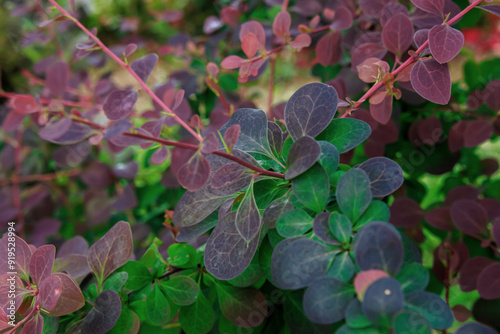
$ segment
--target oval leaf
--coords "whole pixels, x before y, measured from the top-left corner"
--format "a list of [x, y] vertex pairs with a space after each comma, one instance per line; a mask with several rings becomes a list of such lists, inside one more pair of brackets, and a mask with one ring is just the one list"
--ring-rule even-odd
[[110, 93], [106, 99], [103, 105], [103, 110], [107, 118], [113, 121], [119, 120], [127, 117], [131, 113], [136, 102], [138, 98], [138, 94], [137, 91], [123, 90], [117, 90]]
[[447, 24], [434, 26], [429, 32], [429, 47], [432, 54], [437, 62], [441, 64], [447, 63], [456, 57], [462, 48], [464, 44], [464, 35], [458, 30], [451, 27]]
[[416, 92], [424, 98], [434, 103], [444, 105], [449, 102], [451, 95], [451, 78], [448, 66], [447, 64], [440, 64], [433, 59], [428, 59], [424, 60], [419, 60], [412, 69], [411, 74], [411, 83]]

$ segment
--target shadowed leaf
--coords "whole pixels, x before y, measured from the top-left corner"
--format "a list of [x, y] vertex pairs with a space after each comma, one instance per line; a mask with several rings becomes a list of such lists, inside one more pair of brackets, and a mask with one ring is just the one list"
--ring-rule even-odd
[[430, 326], [426, 319], [420, 315], [416, 313], [408, 311], [404, 311], [397, 314], [394, 318], [393, 323], [393, 327], [396, 334], [402, 334], [410, 332], [416, 334], [433, 334]]
[[88, 313], [83, 322], [82, 329], [82, 334], [104, 334], [114, 327], [121, 313], [121, 302], [120, 298], [116, 292], [110, 290], [106, 290], [99, 294], [95, 302], [94, 308]]
[[453, 323], [454, 318], [452, 312], [446, 303], [439, 296], [432, 293], [421, 291], [416, 291], [406, 296], [405, 301], [405, 308], [421, 315], [427, 320], [432, 328], [439, 330], [443, 330], [450, 327]]
[[402, 185], [404, 180], [403, 171], [399, 165], [390, 159], [383, 157], [375, 157], [377, 158], [372, 158], [357, 166], [359, 168], [363, 170], [368, 176], [370, 180], [370, 187], [373, 197], [384, 197], [394, 192]]
[[179, 183], [190, 192], [196, 191], [203, 187], [207, 182], [210, 176], [210, 165], [208, 161], [201, 155], [198, 151], [187, 163], [182, 166], [177, 175]]
[[488, 221], [487, 214], [483, 207], [478, 204], [472, 200], [459, 200], [454, 203], [451, 207], [450, 214], [455, 226], [463, 232], [467, 234], [475, 235], [486, 234]]
[[183, 330], [188, 334], [204, 334], [209, 333], [213, 326], [215, 322], [215, 312], [214, 312], [211, 304], [204, 295], [200, 293], [195, 302], [188, 306], [181, 307], [179, 313], [179, 320], [181, 324]]
[[[498, 332], [492, 328], [482, 324], [478, 323], [468, 323], [458, 328], [455, 334], [497, 334]], [[500, 7], [498, 11], [500, 17]]]
[[441, 17], [443, 17], [443, 12], [445, 7], [444, 2], [444, 0], [411, 0], [411, 1], [415, 6], [424, 11], [435, 15]]
[[224, 316], [232, 323], [237, 326], [246, 328], [258, 326], [264, 320], [267, 313], [267, 300], [261, 292], [253, 288], [238, 288], [221, 284], [216, 284], [217, 293], [221, 311]]
[[162, 288], [174, 303], [180, 305], [185, 306], [194, 303], [200, 291], [198, 285], [194, 280], [189, 277], [185, 276], [178, 276], [170, 279], [161, 283]]
[[403, 309], [404, 297], [401, 287], [398, 281], [393, 278], [385, 277], [377, 280], [368, 287], [364, 295], [362, 306], [365, 315], [373, 323], [384, 328], [390, 327], [394, 315], [398, 312]]
[[490, 300], [500, 298], [500, 263], [495, 263], [486, 267], [479, 275], [477, 281], [477, 288], [480, 296], [485, 299]]
[[287, 170], [285, 174], [285, 179], [289, 180], [294, 178], [306, 171], [314, 165], [319, 158], [321, 153], [321, 148], [319, 144], [312, 138], [308, 136], [304, 136], [295, 141], [291, 147], [288, 155], [287, 162]]
[[293, 207], [290, 202], [290, 196], [284, 196], [275, 200], [268, 205], [264, 211], [262, 219], [264, 225], [268, 228], [275, 228], [278, 220], [284, 213], [293, 209]]

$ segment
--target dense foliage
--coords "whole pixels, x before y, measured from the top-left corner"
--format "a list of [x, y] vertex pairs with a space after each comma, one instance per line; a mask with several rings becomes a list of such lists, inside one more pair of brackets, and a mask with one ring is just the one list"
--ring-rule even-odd
[[4, 233], [0, 246], [0, 333], [394, 333], [496, 333], [500, 328], [500, 58], [500, 42], [491, 36], [485, 44], [477, 34], [497, 34], [500, 4], [490, 1], [412, 0], [348, 0], [140, 2], [125, 0], [107, 7], [102, 1], [83, 3], [32, 0], [20, 5], [8, 2], [5, 11], [18, 18], [22, 39], [15, 45], [21, 71], [2, 72], [4, 104], [0, 106], [0, 222]]

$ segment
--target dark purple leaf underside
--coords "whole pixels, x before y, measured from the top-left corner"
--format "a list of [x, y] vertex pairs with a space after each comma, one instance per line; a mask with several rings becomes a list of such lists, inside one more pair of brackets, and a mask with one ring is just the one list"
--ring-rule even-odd
[[111, 290], [106, 290], [99, 294], [99, 295], [95, 301], [95, 306], [90, 311], [83, 321], [82, 330], [82, 334], [105, 334], [114, 327], [121, 313], [121, 302], [120, 298], [116, 292]]
[[485, 235], [487, 231], [487, 227], [488, 221], [487, 214], [483, 207], [478, 204], [472, 200], [459, 200], [454, 203], [451, 207], [451, 217], [456, 227], [463, 232], [467, 234], [474, 235]]
[[383, 157], [377, 157], [368, 160], [357, 167], [366, 172], [370, 180], [370, 188], [374, 197], [384, 197], [394, 192], [402, 185], [404, 180], [403, 171], [399, 165], [390, 159]]
[[314, 165], [319, 158], [321, 153], [321, 148], [319, 144], [312, 138], [308, 136], [304, 136], [295, 141], [295, 143], [291, 147], [288, 155], [287, 162], [287, 170], [285, 174], [285, 179], [289, 180], [294, 178], [306, 171]]
[[467, 259], [460, 269], [459, 284], [462, 291], [467, 292], [473, 291], [477, 289], [477, 281], [479, 276], [483, 270], [491, 264], [495, 263], [493, 260], [485, 257], [478, 257], [480, 256]]
[[150, 75], [159, 57], [155, 54], [150, 54], [134, 61], [130, 66], [133, 71], [145, 82], [146, 82]]
[[355, 251], [356, 262], [361, 270], [378, 269], [388, 272], [392, 275], [398, 272], [403, 261], [404, 253], [400, 235], [391, 225], [381, 222], [371, 222], [363, 227], [357, 240]]
[[242, 273], [249, 265], [256, 251], [259, 240], [258, 235], [248, 243], [241, 236], [236, 227], [236, 212], [234, 211], [226, 214], [213, 231], [208, 239], [204, 255], [204, 264], [209, 273], [222, 280], [228, 280], [236, 277]]
[[449, 26], [448, 24], [434, 26], [429, 32], [429, 47], [432, 54], [435, 60], [441, 64], [447, 63], [457, 56], [464, 44], [464, 35], [458, 30]]
[[237, 230], [242, 238], [249, 243], [259, 234], [261, 226], [261, 217], [258, 209], [256, 203], [253, 190], [253, 181], [248, 188], [241, 202], [240, 206], [237, 211], [235, 222]]
[[314, 138], [325, 129], [333, 118], [336, 112], [338, 101], [338, 95], [334, 88], [328, 85], [320, 83], [311, 83], [302, 87], [294, 93], [287, 103], [284, 112], [285, 122], [290, 135], [295, 142], [300, 138], [307, 135]]
[[137, 91], [123, 90], [117, 90], [110, 93], [106, 99], [103, 105], [103, 109], [105, 114], [108, 119], [116, 121], [127, 117], [131, 113], [136, 102], [138, 97]]
[[399, 56], [401, 56], [403, 52], [407, 50], [411, 44], [414, 32], [413, 24], [407, 15], [401, 13], [395, 15], [387, 22], [383, 28], [382, 35], [382, 40], [386, 48], [393, 53]]
[[444, 0], [411, 0], [414, 5], [424, 11], [430, 13], [434, 14], [438, 16], [443, 16], [444, 6]]
[[202, 221], [197, 224], [180, 228], [178, 233], [176, 236], [176, 242], [189, 242], [208, 231], [212, 228], [217, 225], [218, 219], [218, 213], [214, 212]]
[[206, 159], [200, 153], [196, 153], [186, 164], [182, 166], [178, 173], [178, 180], [181, 185], [189, 191], [193, 192], [203, 187], [208, 180], [210, 176], [210, 165]]
[[451, 78], [448, 66], [447, 64], [440, 64], [433, 59], [429, 59], [425, 60], [419, 60], [412, 69], [411, 74], [411, 83], [416, 92], [424, 98], [434, 103], [444, 105], [449, 102], [451, 95]]
[[45, 245], [38, 248], [33, 254], [30, 261], [30, 275], [34, 283], [38, 285], [47, 277], [51, 275], [54, 262], [55, 258], [55, 247], [52, 245]]

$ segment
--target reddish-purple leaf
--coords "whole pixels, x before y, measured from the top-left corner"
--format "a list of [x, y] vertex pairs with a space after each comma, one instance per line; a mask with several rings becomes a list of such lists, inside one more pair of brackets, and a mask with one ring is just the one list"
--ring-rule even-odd
[[455, 201], [466, 199], [474, 201], [476, 200], [480, 193], [481, 192], [477, 189], [471, 186], [458, 186], [449, 191], [449, 192], [446, 196], [444, 205], [445, 204], [447, 206], [451, 206]]
[[209, 62], [206, 66], [206, 70], [213, 78], [217, 78], [219, 72], [219, 68], [218, 67], [215, 63], [211, 62]]
[[51, 141], [56, 139], [60, 137], [70, 129], [72, 122], [70, 117], [64, 117], [59, 119], [52, 121], [39, 130], [39, 134], [40, 138]]
[[499, 16], [500, 16], [500, 5], [485, 5], [481, 6], [478, 6], [475, 8], [479, 8], [496, 15]]
[[131, 69], [145, 82], [147, 81], [159, 57], [155, 54], [150, 54], [134, 61], [130, 66]]
[[357, 66], [364, 62], [367, 59], [372, 57], [380, 59], [384, 58], [387, 53], [387, 49], [380, 44], [376, 43], [365, 43], [353, 48], [352, 53], [351, 64], [351, 70], [356, 71]]
[[290, 42], [290, 46], [295, 49], [299, 50], [305, 47], [306, 47], [310, 46], [311, 42], [311, 37], [307, 34], [300, 34], [294, 38], [293, 41]]
[[398, 198], [393, 203], [390, 208], [391, 215], [390, 216], [389, 222], [398, 227], [402, 227], [406, 228], [413, 227], [417, 226], [424, 217], [425, 212], [423, 211], [418, 203], [412, 199], [408, 198]]
[[287, 162], [287, 170], [285, 174], [285, 179], [288, 180], [292, 179], [298, 176], [306, 171], [314, 165], [319, 158], [321, 154], [321, 148], [319, 144], [312, 138], [308, 136], [305, 136], [300, 138], [293, 143], [289, 151]]
[[[10, 269], [8, 263], [8, 257], [4, 256], [0, 257], [0, 275], [6, 274], [7, 272], [16, 271], [19, 277], [29, 282], [29, 274], [30, 260], [32, 256], [32, 252], [31, 249], [26, 242], [22, 239], [14, 235], [16, 248], [15, 251], [15, 270]], [[0, 241], [0, 254], [8, 254], [8, 249], [11, 248], [8, 244], [8, 234], [5, 234], [3, 238]]]
[[265, 45], [265, 40], [266, 40], [264, 28], [263, 28], [262, 24], [256, 21], [249, 21], [242, 24], [239, 34], [239, 38], [242, 43], [243, 39], [250, 33], [252, 33], [256, 38], [259, 44], [259, 47], [264, 47]]
[[333, 30], [341, 30], [348, 29], [352, 26], [353, 22], [353, 16], [351, 10], [344, 6], [339, 6], [341, 7], [336, 8], [333, 22], [330, 25], [330, 29]]
[[425, 220], [431, 225], [439, 229], [451, 231], [455, 228], [452, 221], [450, 213], [450, 209], [447, 207], [439, 207], [441, 208], [436, 208], [432, 210], [425, 215]]
[[424, 60], [420, 60], [416, 63], [411, 72], [411, 83], [416, 92], [424, 98], [434, 103], [444, 105], [449, 102], [451, 95], [451, 78], [448, 66], [447, 64], [440, 64], [433, 59], [428, 59]]
[[218, 17], [211, 15], [206, 18], [204, 22], [203, 28], [203, 32], [206, 34], [211, 34], [222, 28], [224, 24]]
[[372, 83], [383, 78], [386, 73], [390, 72], [390, 68], [388, 63], [377, 58], [372, 58], [367, 59], [357, 66], [357, 71], [359, 78], [363, 81], [367, 83]]
[[218, 150], [219, 148], [219, 141], [216, 134], [214, 133], [209, 133], [204, 139], [202, 149], [202, 153], [207, 154], [213, 153], [213, 152]]
[[59, 277], [62, 284], [62, 291], [60, 295], [56, 305], [49, 313], [49, 315], [54, 316], [60, 316], [72, 313], [82, 308], [85, 304], [85, 300], [80, 289], [76, 283], [67, 275], [63, 273], [57, 273], [52, 274]]
[[43, 330], [43, 318], [39, 312], [36, 312], [33, 317], [30, 318], [23, 326], [23, 328], [21, 334], [42, 334]]
[[69, 69], [67, 63], [63, 61], [58, 61], [51, 66], [47, 71], [46, 79], [46, 83], [47, 87], [51, 90], [52, 94], [56, 96], [61, 96], [65, 92], [66, 86], [68, 82], [69, 76]]
[[393, 101], [393, 97], [394, 96], [390, 95], [389, 96], [385, 96], [381, 103], [377, 104], [370, 104], [370, 113], [373, 118], [374, 119], [378, 122], [382, 124], [387, 124], [391, 118], [392, 112]]
[[164, 162], [165, 162], [169, 155], [169, 152], [168, 147], [164, 146], [162, 146], [156, 150], [151, 157], [151, 163], [156, 164], [161, 164]]
[[364, 13], [370, 16], [378, 18], [380, 15], [383, 9], [388, 3], [393, 2], [397, 2], [393, 0], [360, 0], [359, 3]]
[[486, 86], [484, 90], [481, 95], [482, 95], [481, 98], [485, 100], [484, 101], [488, 107], [494, 110], [499, 110], [500, 108], [500, 80], [491, 80]]
[[467, 260], [462, 266], [460, 270], [459, 284], [463, 292], [468, 292], [476, 290], [477, 286], [477, 280], [483, 269], [495, 262], [489, 258], [483, 257], [474, 257]]
[[80, 236], [77, 236], [70, 239], [63, 243], [61, 247], [59, 247], [57, 254], [57, 258], [61, 258], [74, 254], [86, 255], [88, 248], [89, 247], [87, 242], [84, 238]]
[[408, 9], [404, 5], [397, 3], [388, 3], [383, 9], [380, 16], [380, 23], [382, 27], [394, 16], [398, 14], [404, 14], [405, 16], [409, 16]]
[[214, 189], [216, 194], [222, 196], [226, 195], [230, 195], [242, 190], [248, 186], [254, 174], [245, 167], [236, 163], [228, 163], [223, 166], [216, 171], [212, 176], [211, 185]]
[[500, 218], [497, 218], [493, 223], [491, 230], [491, 233], [496, 244], [499, 249], [500, 247]]
[[23, 115], [37, 112], [39, 109], [38, 103], [34, 97], [26, 95], [20, 95], [11, 99], [11, 103], [12, 107], [15, 112]]
[[243, 38], [242, 43], [242, 49], [245, 54], [248, 58], [253, 58], [256, 54], [258, 50], [259, 46], [259, 43], [256, 36], [252, 33], [249, 33]]
[[[429, 29], [421, 29], [417, 31], [416, 31], [413, 38], [414, 42], [419, 49], [421, 45], [422, 45], [428, 40], [429, 36]], [[430, 54], [430, 50], [429, 46], [427, 46], [420, 52], [419, 56], [425, 56], [429, 54]]]
[[327, 34], [320, 39], [316, 45], [316, 56], [320, 64], [324, 66], [336, 64], [340, 59], [342, 52], [341, 47], [341, 43], [342, 37], [341, 32], [332, 32]]
[[441, 17], [443, 16], [444, 6], [444, 0], [411, 0], [412, 3], [417, 7], [426, 12], [434, 14]]
[[232, 124], [226, 131], [224, 135], [224, 140], [230, 152], [232, 150], [236, 143], [238, 139], [241, 130], [241, 126], [238, 124]]
[[289, 13], [285, 11], [281, 11], [275, 18], [273, 24], [273, 31], [276, 36], [281, 38], [285, 41], [288, 37], [291, 24], [291, 17]]
[[127, 45], [124, 50], [123, 53], [124, 58], [126, 58], [128, 57], [137, 50], [137, 44], [131, 43]]
[[56, 275], [50, 275], [44, 279], [41, 283], [39, 287], [39, 304], [43, 309], [47, 311], [51, 311], [55, 307], [62, 292], [62, 282], [60, 277]]
[[487, 230], [486, 230], [488, 222], [487, 214], [483, 207], [478, 204], [474, 201], [470, 200], [459, 200], [454, 203], [451, 207], [451, 216], [455, 226], [463, 232], [467, 234], [474, 235], [486, 235]]
[[2, 128], [6, 131], [13, 131], [17, 129], [21, 124], [25, 118], [25, 115], [19, 113], [14, 110], [10, 111], [10, 113], [9, 111], [3, 120], [2, 124]]
[[38, 285], [41, 282], [52, 273], [53, 266], [55, 257], [55, 247], [52, 245], [44, 245], [37, 249], [32, 255], [30, 262], [30, 275], [34, 283]]
[[109, 139], [119, 135], [130, 130], [133, 126], [132, 122], [130, 122], [130, 120], [123, 119], [113, 123], [104, 131], [104, 135], [103, 138], [105, 139]]
[[450, 61], [458, 55], [464, 44], [464, 35], [458, 30], [451, 27], [447, 24], [434, 26], [429, 32], [429, 46], [430, 50], [436, 61], [442, 64], [446, 63]]
[[53, 272], [63, 272], [67, 274], [72, 278], [79, 284], [82, 282], [85, 277], [89, 274], [91, 270], [88, 265], [87, 256], [79, 254], [71, 254], [61, 258], [56, 258], [54, 265]]
[[448, 145], [451, 152], [458, 152], [464, 145], [464, 132], [466, 125], [466, 121], [460, 121], [456, 123], [455, 123], [450, 130], [448, 140]]
[[477, 280], [477, 289], [481, 297], [485, 299], [490, 300], [500, 298], [500, 263], [494, 263], [485, 268], [480, 274]]
[[137, 199], [133, 186], [129, 183], [123, 190], [123, 191], [117, 198], [113, 205], [113, 208], [119, 212], [124, 211], [135, 208], [137, 205]]
[[123, 90], [117, 90], [110, 93], [106, 99], [103, 105], [103, 109], [105, 114], [107, 118], [114, 121], [122, 119], [127, 117], [131, 113], [136, 102], [138, 97], [137, 91]]
[[182, 166], [177, 175], [178, 180], [181, 185], [189, 191], [193, 192], [203, 187], [208, 180], [210, 176], [210, 166], [208, 162], [200, 153], [195, 153], [187, 163]]
[[384, 26], [382, 32], [382, 40], [384, 45], [388, 50], [397, 55], [401, 56], [403, 52], [407, 50], [411, 44], [413, 39], [414, 31], [413, 25], [411, 21], [407, 15], [401, 13], [393, 16]]
[[435, 116], [431, 116], [419, 122], [417, 128], [417, 133], [421, 141], [425, 144], [429, 145], [433, 145], [437, 143], [441, 137], [443, 133], [442, 125], [439, 119]]
[[488, 220], [491, 221], [495, 220], [495, 218], [500, 218], [500, 201], [490, 198], [484, 198], [479, 200], [478, 199], [478, 203], [484, 208], [487, 213], [488, 217]]
[[243, 65], [246, 61], [246, 60], [238, 56], [236, 56], [232, 55], [225, 58], [221, 63], [221, 67], [227, 69], [234, 69], [238, 68]]
[[470, 148], [475, 147], [479, 145], [483, 142], [487, 140], [492, 136], [494, 129], [492, 123], [484, 120], [472, 120], [468, 121], [465, 121], [466, 123], [464, 131], [464, 146]]
[[113, 271], [127, 262], [132, 254], [133, 248], [132, 232], [129, 224], [123, 221], [120, 221], [113, 226], [106, 234], [89, 248], [88, 253], [88, 263], [94, 274], [100, 282], [103, 282]]
[[[0, 310], [5, 310], [3, 311], [9, 312], [9, 308], [14, 302], [14, 311], [17, 311], [21, 305], [24, 297], [32, 291], [26, 289], [24, 284], [22, 280], [16, 275], [6, 273], [0, 277]], [[12, 289], [12, 285], [14, 285], [16, 289]]]
[[180, 106], [184, 99], [185, 91], [181, 89], [182, 90], [177, 91], [177, 94], [176, 92], [174, 103], [172, 107], [172, 110], [176, 110]]

